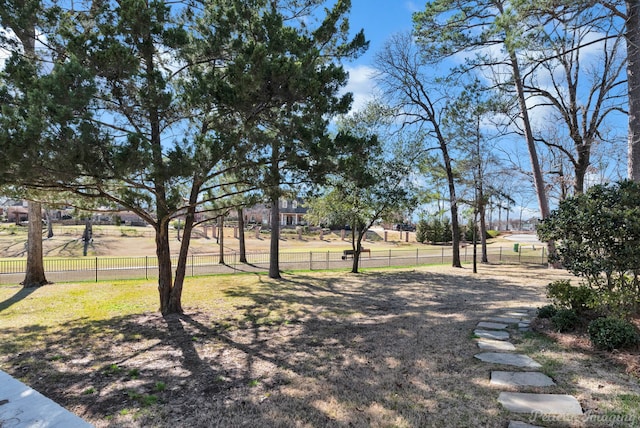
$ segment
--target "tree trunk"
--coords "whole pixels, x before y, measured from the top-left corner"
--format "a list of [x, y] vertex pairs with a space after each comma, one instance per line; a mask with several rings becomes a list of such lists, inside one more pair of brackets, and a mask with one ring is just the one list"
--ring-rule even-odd
[[627, 15], [625, 36], [627, 51], [627, 72], [628, 94], [628, 178], [636, 182], [640, 181], [640, 2], [637, 0], [625, 0]]
[[451, 207], [450, 206], [451, 217], [452, 255], [452, 267], [462, 267], [460, 256], [460, 232], [458, 216], [457, 194], [456, 196], [454, 177], [451, 165], [451, 161], [448, 154], [448, 152], [445, 148], [444, 152], [445, 164], [447, 173]]
[[45, 213], [47, 225], [47, 238], [49, 239], [53, 237], [54, 235], [51, 218], [50, 211], [49, 209], [45, 210]]
[[271, 225], [270, 248], [269, 277], [275, 279], [280, 279], [281, 277], [279, 267], [279, 236], [280, 232], [279, 215], [279, 198], [275, 192], [271, 199]]
[[91, 220], [92, 219], [88, 218], [85, 221], [85, 228], [82, 239], [83, 241], [83, 256], [87, 256], [88, 252], [88, 248], [90, 243], [92, 239], [92, 227]]
[[550, 214], [550, 210], [548, 202], [544, 180], [538, 157], [526, 100], [526, 95], [524, 89], [520, 72], [519, 63], [515, 52], [509, 48], [509, 53], [513, 77], [515, 82], [516, 90], [521, 117], [525, 134], [525, 141], [528, 149], [533, 175], [535, 187], [542, 219], [547, 218]]
[[245, 234], [244, 231], [245, 227], [244, 220], [244, 214], [242, 208], [238, 208], [238, 217], [239, 239], [239, 259], [240, 263], [247, 263], [246, 252]]
[[42, 208], [40, 203], [28, 201], [28, 230], [27, 253], [27, 260], [25, 280], [21, 283], [25, 288], [38, 287], [47, 284], [48, 282], [45, 276], [43, 258], [42, 231]]
[[160, 310], [163, 315], [175, 313], [182, 313], [181, 303], [172, 298], [173, 278], [169, 239], [169, 217], [164, 218], [160, 219], [156, 225], [156, 252], [158, 264], [158, 287], [160, 299]]
[[[525, 139], [529, 153], [537, 196], [542, 219], [546, 219], [550, 214], [550, 210], [544, 180], [537, 153], [526, 102], [526, 96], [523, 86], [520, 73], [519, 64], [515, 52], [509, 48], [509, 52], [513, 75], [516, 87], [519, 106], [525, 132]], [[549, 241], [547, 244], [549, 255], [555, 254], [556, 250], [554, 241]], [[554, 264], [552, 267], [557, 268], [561, 266]]]
[[[42, 231], [42, 208], [40, 203], [28, 201], [28, 231], [27, 254], [27, 262], [25, 279], [22, 283], [25, 288], [42, 286], [48, 283], [45, 276], [43, 258]], [[25, 55], [31, 58], [35, 59], [35, 45], [37, 17], [34, 8], [32, 13], [25, 17], [26, 21], [19, 26], [17, 22], [9, 22], [8, 24], [14, 31], [22, 43]]]
[[218, 234], [219, 238], [218, 242], [219, 246], [219, 264], [225, 264], [224, 253], [224, 216], [220, 215], [217, 220]]
[[[171, 308], [171, 313], [182, 313], [181, 299], [186, 271], [188, 255], [188, 251], [193, 231], [193, 227], [195, 216], [195, 205], [191, 204], [187, 210], [177, 263], [174, 283], [169, 298], [169, 308]], [[197, 190], [192, 190], [192, 196], [197, 194]]]
[[472, 224], [473, 229], [472, 233], [473, 249], [473, 274], [477, 273], [477, 227], [478, 211], [477, 207], [474, 208], [473, 217], [473, 226]]
[[[480, 220], [480, 231], [481, 253], [481, 263], [488, 263], [487, 245], [486, 236], [487, 232], [486, 223], [486, 207], [484, 203], [484, 193], [482, 187], [479, 190], [479, 199], [480, 203], [479, 208], [477, 215], [479, 214]], [[474, 223], [474, 229], [476, 224]], [[477, 236], [475, 239], [477, 240]]]
[[[362, 247], [361, 243], [365, 233], [368, 228], [366, 228], [363, 230], [358, 229], [358, 236], [353, 247], [354, 252], [353, 256], [352, 273], [359, 273], [359, 264]], [[356, 229], [352, 227], [352, 233], [355, 237]]]

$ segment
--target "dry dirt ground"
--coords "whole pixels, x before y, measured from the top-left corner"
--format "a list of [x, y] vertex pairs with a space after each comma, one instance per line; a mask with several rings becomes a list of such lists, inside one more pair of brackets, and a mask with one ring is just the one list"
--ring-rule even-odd
[[[223, 292], [229, 297], [242, 297], [231, 308], [222, 301], [202, 301], [185, 307], [185, 315], [164, 318], [154, 311], [90, 322], [79, 314], [53, 332], [37, 325], [24, 328], [7, 328], [1, 335], [7, 350], [16, 343], [15, 352], [0, 355], [0, 367], [99, 427], [505, 427], [512, 417], [497, 402], [498, 391], [488, 386], [490, 367], [472, 357], [478, 350], [471, 334], [477, 322], [512, 309], [545, 305], [544, 288], [548, 282], [566, 276], [564, 272], [531, 267], [483, 266], [476, 276], [467, 268], [434, 267], [353, 275], [336, 273], [292, 274], [277, 282], [258, 276], [259, 286], [245, 286], [241, 282]], [[637, 379], [625, 374], [609, 375], [611, 360], [595, 357], [586, 349], [582, 358], [589, 360], [588, 379], [583, 381], [580, 363], [567, 373], [556, 366], [558, 391], [576, 394], [586, 410], [604, 411], [601, 385], [638, 394]], [[18, 350], [17, 341], [30, 335], [38, 340], [31, 350]]]

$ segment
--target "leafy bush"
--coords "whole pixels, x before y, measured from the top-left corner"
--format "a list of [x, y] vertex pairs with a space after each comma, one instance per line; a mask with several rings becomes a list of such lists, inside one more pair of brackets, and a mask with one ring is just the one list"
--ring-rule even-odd
[[[554, 240], [557, 244], [557, 252], [549, 254], [549, 261], [553, 263], [558, 262], [575, 275], [585, 278], [590, 287], [599, 291], [615, 291], [632, 296], [633, 311], [637, 311], [640, 298], [640, 289], [636, 285], [640, 280], [640, 244], [640, 183], [626, 180], [616, 184], [599, 185], [589, 188], [587, 192], [562, 201], [557, 210], [539, 223], [537, 229], [540, 239], [544, 241]], [[608, 308], [614, 313], [619, 312], [613, 300]]]
[[572, 286], [569, 280], [558, 280], [547, 285], [547, 297], [551, 299], [555, 304], [557, 306], [573, 310], [578, 314], [583, 313], [591, 307], [595, 298], [595, 293], [589, 286], [583, 285], [577, 286], [579, 287]]
[[588, 329], [589, 336], [592, 343], [596, 348], [610, 351], [616, 349], [628, 348], [638, 344], [640, 340], [637, 330], [633, 324], [625, 320], [618, 318], [606, 317], [608, 318], [600, 318], [593, 321], [589, 324]]
[[592, 307], [602, 314], [607, 314], [612, 317], [625, 319], [630, 317], [634, 313], [638, 303], [637, 299], [638, 297], [634, 291], [626, 287], [615, 286], [611, 290], [607, 289], [602, 289], [598, 291], [597, 298], [593, 298]]
[[486, 233], [488, 238], [495, 238], [499, 236], [500, 235], [500, 231], [494, 230], [487, 230]]
[[574, 330], [578, 324], [579, 324], [580, 320], [576, 312], [570, 309], [559, 309], [556, 314], [551, 317], [551, 322], [553, 326], [557, 331], [562, 332], [566, 332]]
[[538, 318], [542, 318], [546, 319], [551, 318], [558, 312], [558, 308], [554, 305], [547, 305], [538, 309]]

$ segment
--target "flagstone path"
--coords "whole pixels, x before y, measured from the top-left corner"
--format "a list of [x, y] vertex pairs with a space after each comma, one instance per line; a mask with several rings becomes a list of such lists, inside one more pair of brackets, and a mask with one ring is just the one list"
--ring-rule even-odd
[[[575, 397], [569, 395], [544, 393], [512, 392], [524, 389], [538, 388], [535, 390], [556, 386], [554, 380], [537, 370], [543, 366], [526, 355], [514, 353], [516, 346], [510, 342], [511, 336], [510, 330], [525, 331], [530, 330], [530, 321], [536, 312], [533, 308], [519, 311], [508, 311], [502, 316], [488, 318], [479, 322], [474, 332], [477, 339], [477, 344], [481, 351], [473, 357], [489, 364], [496, 366], [496, 370], [491, 370], [489, 384], [497, 388], [508, 389], [499, 393], [498, 402], [511, 412], [521, 414], [529, 414], [532, 421], [544, 415], [553, 415], [573, 417], [583, 414], [581, 406]], [[539, 426], [519, 421], [511, 421], [508, 428], [535, 428]], [[497, 370], [505, 367], [512, 367], [514, 371]]]

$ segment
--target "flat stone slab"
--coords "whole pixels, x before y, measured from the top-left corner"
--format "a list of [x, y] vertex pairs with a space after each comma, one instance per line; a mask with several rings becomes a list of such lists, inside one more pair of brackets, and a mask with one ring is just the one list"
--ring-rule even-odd
[[0, 370], [0, 426], [26, 428], [55, 428], [59, 427], [70, 428], [92, 428], [93, 426], [53, 401], [4, 372]]
[[485, 329], [500, 330], [506, 329], [508, 326], [507, 324], [492, 322], [479, 322], [477, 326], [477, 328]]
[[529, 313], [526, 311], [512, 311], [505, 313], [509, 316], [516, 317], [520, 317], [520, 318], [529, 316]]
[[517, 387], [521, 386], [542, 387], [552, 386], [556, 384], [551, 378], [540, 372], [519, 372], [497, 371], [491, 371], [490, 385], [497, 386], [506, 386]]
[[510, 421], [508, 428], [544, 428], [537, 425], [532, 425], [524, 422], [518, 421]]
[[536, 369], [543, 367], [538, 363], [526, 355], [506, 353], [494, 352], [485, 352], [474, 355], [474, 357], [482, 361], [490, 363], [514, 366], [519, 367]]
[[499, 317], [491, 317], [487, 318], [489, 321], [494, 322], [508, 324], [517, 324], [522, 321], [521, 318], [505, 317], [497, 316]]
[[479, 348], [483, 350], [492, 351], [515, 351], [515, 346], [511, 343], [507, 341], [494, 340], [488, 339], [479, 339], [477, 342]]
[[508, 332], [504, 331], [496, 331], [476, 329], [473, 334], [481, 338], [497, 340], [508, 340], [510, 336]]
[[578, 401], [573, 397], [568, 395], [554, 394], [537, 394], [527, 393], [501, 392], [497, 400], [508, 410], [517, 413], [542, 414], [575, 415], [582, 415], [583, 411]]

